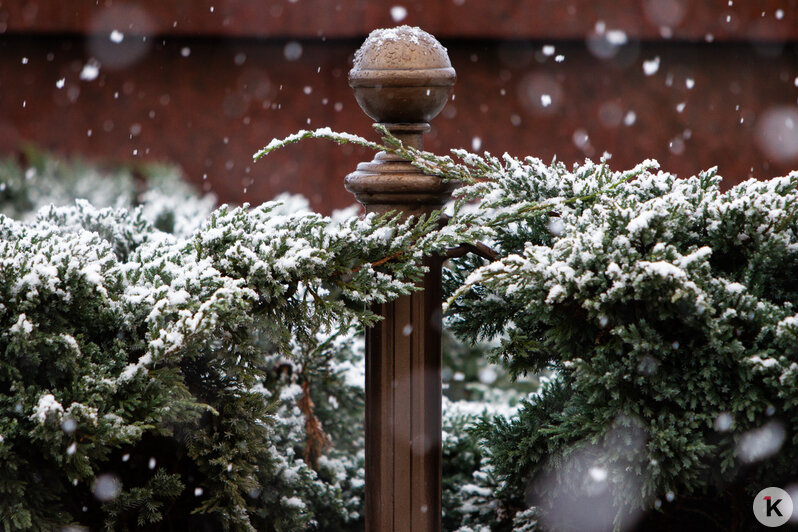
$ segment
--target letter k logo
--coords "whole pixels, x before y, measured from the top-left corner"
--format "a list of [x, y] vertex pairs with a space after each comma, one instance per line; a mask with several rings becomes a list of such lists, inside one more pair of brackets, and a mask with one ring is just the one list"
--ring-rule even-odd
[[763, 497], [766, 502], [766, 514], [769, 518], [774, 511], [779, 517], [783, 516], [781, 512], [778, 508], [779, 503], [781, 503], [783, 499], [777, 499], [775, 503], [772, 502], [772, 497], [770, 496]]
[[793, 514], [793, 500], [788, 492], [775, 486], [772, 486], [759, 491], [753, 501], [753, 512], [755, 517], [758, 522], [767, 527], [778, 527], [787, 523]]

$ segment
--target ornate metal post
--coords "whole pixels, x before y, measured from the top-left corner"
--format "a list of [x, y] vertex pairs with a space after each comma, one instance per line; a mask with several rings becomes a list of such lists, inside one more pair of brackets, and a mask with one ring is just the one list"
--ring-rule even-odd
[[[441, 275], [439, 257], [426, 258], [429, 271], [423, 281], [423, 290], [381, 306], [375, 310], [385, 318], [366, 333], [366, 530], [370, 532], [405, 531], [440, 531], [441, 524]], [[429, 128], [428, 121], [438, 114], [449, 98], [456, 76], [446, 51], [434, 37], [419, 29], [404, 27], [372, 32], [357, 53], [348, 78], [359, 104], [368, 116], [384, 125], [407, 145], [422, 148], [422, 136]], [[451, 186], [434, 177], [423, 174], [408, 163], [383, 152], [376, 155], [373, 161], [359, 164], [356, 171], [346, 177], [346, 187], [369, 212], [401, 211], [405, 216], [428, 213], [442, 206], [451, 193]]]

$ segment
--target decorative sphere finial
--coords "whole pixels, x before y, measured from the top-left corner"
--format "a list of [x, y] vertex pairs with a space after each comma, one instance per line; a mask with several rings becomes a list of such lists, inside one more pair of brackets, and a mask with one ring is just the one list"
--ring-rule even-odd
[[444, 107], [451, 93], [456, 77], [455, 71], [452, 67], [446, 50], [432, 35], [418, 28], [405, 26], [395, 28], [374, 30], [355, 54], [354, 64], [349, 74], [349, 84], [353, 88], [359, 105], [369, 117], [380, 123], [410, 123], [427, 122], [436, 116]]

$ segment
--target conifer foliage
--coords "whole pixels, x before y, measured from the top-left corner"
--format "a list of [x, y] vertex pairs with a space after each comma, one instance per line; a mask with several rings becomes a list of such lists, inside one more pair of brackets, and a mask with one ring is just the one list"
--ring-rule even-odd
[[[511, 507], [535, 509], [518, 515], [514, 527], [550, 530], [602, 530], [614, 528], [668, 529], [692, 524], [702, 529], [741, 530], [756, 526], [750, 509], [754, 494], [768, 485], [788, 486], [798, 478], [796, 386], [798, 347], [798, 173], [768, 181], [747, 181], [724, 193], [714, 169], [685, 180], [657, 171], [648, 162], [634, 171], [636, 179], [607, 187], [607, 166], [587, 164], [569, 173], [561, 163], [547, 167], [530, 158], [523, 164], [508, 158], [502, 163], [489, 156], [478, 160], [495, 168], [500, 177], [485, 183], [479, 218], [496, 231], [492, 242], [501, 257], [493, 262], [460, 261], [450, 270], [448, 312], [453, 330], [466, 339], [497, 337], [501, 342], [492, 355], [516, 374], [550, 372], [552, 377], [511, 419], [497, 418], [479, 427], [478, 434], [486, 440], [489, 462], [502, 482], [498, 497]], [[559, 205], [542, 216], [526, 207], [550, 202], [559, 197]]]
[[[475, 433], [486, 443], [475, 479], [496, 480], [497, 495], [470, 498], [481, 509], [494, 508], [492, 517], [467, 521], [481, 513], [468, 511], [461, 530], [491, 529], [542, 530], [670, 529], [683, 526], [721, 530], [744, 530], [755, 526], [750, 508], [753, 495], [765, 486], [780, 485], [792, 490], [798, 475], [796, 380], [798, 369], [798, 172], [766, 181], [749, 180], [723, 193], [715, 168], [684, 180], [658, 170], [655, 161], [646, 161], [628, 173], [611, 173], [605, 161], [567, 168], [561, 163], [454, 152], [461, 162], [405, 148], [386, 135], [387, 148], [428, 172], [467, 183], [458, 193], [454, 219], [484, 228], [481, 236], [499, 255], [495, 261], [470, 256], [452, 261], [446, 275], [448, 325], [467, 341], [490, 339], [499, 343], [490, 355], [515, 375], [546, 374], [542, 388], [528, 397], [514, 417], [497, 416], [481, 423]], [[296, 138], [329, 137], [329, 130], [300, 133]], [[462, 204], [466, 199], [480, 199], [475, 207]], [[475, 484], [470, 493], [488, 495]]]
[[[798, 477], [798, 173], [766, 181], [748, 181], [723, 192], [714, 170], [679, 180], [648, 161], [627, 172], [612, 172], [605, 161], [575, 166], [457, 151], [445, 158], [404, 146], [384, 129], [382, 144], [321, 128], [272, 142], [255, 157], [308, 137], [389, 150], [429, 173], [461, 183], [444, 225], [436, 215], [421, 219], [344, 215], [323, 218], [290, 198], [255, 206], [212, 208], [167, 178], [153, 178], [147, 186], [123, 174], [118, 184], [130, 192], [108, 209], [72, 199], [80, 185], [63, 188], [68, 205], [54, 206], [28, 182], [63, 170], [44, 160], [31, 173], [8, 161], [0, 169], [0, 261], [0, 530], [50, 529], [73, 525], [114, 530], [355, 530], [362, 526], [363, 472], [361, 327], [375, 322], [369, 305], [408, 293], [423, 273], [422, 256], [481, 241], [493, 252], [451, 259], [444, 270], [445, 314], [449, 330], [478, 350], [460, 346], [444, 355], [464, 383], [444, 401], [444, 524], [447, 530], [665, 530], [699, 524], [703, 529], [742, 530], [750, 526], [752, 494], [771, 484], [788, 488]], [[509, 376], [541, 384], [512, 406], [519, 393], [496, 390]], [[503, 368], [471, 365], [480, 352]], [[187, 201], [165, 201], [160, 187]]]
[[[122, 531], [144, 526], [175, 530], [297, 530], [309, 527], [335, 530], [358, 518], [362, 472], [355, 436], [349, 448], [341, 444], [358, 430], [345, 419], [321, 427], [317, 419], [335, 389], [340, 403], [362, 401], [362, 389], [347, 380], [347, 366], [355, 367], [351, 335], [352, 325], [374, 322], [368, 306], [408, 292], [422, 273], [421, 256], [452, 245], [452, 238], [435, 234], [436, 220], [399, 220], [389, 217], [351, 217], [335, 220], [308, 212], [284, 201], [216, 210], [186, 236], [161, 231], [147, 217], [153, 196], [144, 194], [137, 208], [97, 208], [82, 199], [72, 206], [44, 206], [29, 223], [0, 215], [0, 516], [0, 529], [51, 529], [74, 524]], [[159, 220], [171, 219], [174, 227], [185, 225], [177, 212], [160, 212]], [[22, 170], [8, 162], [9, 184]], [[326, 442], [332, 436], [339, 445], [328, 452]]]

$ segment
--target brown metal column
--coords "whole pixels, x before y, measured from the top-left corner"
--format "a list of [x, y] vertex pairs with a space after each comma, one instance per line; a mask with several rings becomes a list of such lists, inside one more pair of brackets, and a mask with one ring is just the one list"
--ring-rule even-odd
[[[430, 268], [422, 283], [423, 290], [379, 306], [375, 310], [385, 318], [366, 333], [366, 530], [370, 532], [410, 531], [415, 532], [435, 532], [441, 529], [441, 284], [440, 259], [428, 256], [424, 263]], [[357, 53], [349, 79], [359, 104], [370, 117], [384, 125], [407, 145], [422, 148], [422, 134], [430, 128], [426, 122], [438, 114], [448, 99], [456, 76], [445, 50], [431, 35], [416, 29], [402, 27], [372, 33]], [[361, 163], [355, 172], [346, 177], [346, 187], [369, 212], [401, 211], [405, 216], [425, 214], [441, 207], [449, 196], [451, 186], [432, 176], [424, 175], [407, 162], [389, 154], [379, 153], [370, 163]]]

